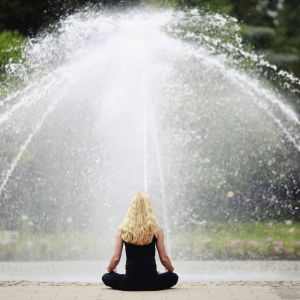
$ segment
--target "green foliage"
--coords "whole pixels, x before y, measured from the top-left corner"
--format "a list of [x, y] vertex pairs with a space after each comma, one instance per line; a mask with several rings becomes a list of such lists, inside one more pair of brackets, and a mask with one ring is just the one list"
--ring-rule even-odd
[[228, 14], [232, 13], [233, 7], [233, 6], [230, 0], [187, 0], [183, 1], [180, 1], [178, 4], [183, 7], [189, 6], [187, 7], [193, 7], [198, 6], [204, 8], [206, 7], [207, 8], [211, 11], [218, 12], [220, 12]]
[[229, 223], [206, 223], [198, 224], [195, 230], [189, 233], [181, 233], [175, 234], [172, 238], [173, 244], [172, 251], [173, 257], [182, 258], [180, 253], [188, 253], [186, 259], [227, 259], [231, 260], [272, 259], [278, 260], [283, 259], [299, 259], [300, 255], [300, 223], [293, 223], [289, 222], [283, 223], [264, 223], [260, 222], [252, 223], [241, 223], [237, 222]]
[[1, 33], [0, 34], [0, 73], [4, 73], [5, 70], [4, 66], [8, 63], [18, 62], [20, 59], [22, 55], [23, 50], [26, 39], [25, 37], [18, 33], [18, 31], [5, 31]]
[[75, 6], [76, 2], [71, 0], [67, 1], [63, 1], [55, 0], [51, 1], [43, 0], [29, 0], [25, 1], [11, 0], [5, 0], [0, 2], [0, 30], [18, 30], [26, 35], [32, 35], [36, 34], [37, 30], [43, 26], [48, 24], [59, 19], [63, 15], [69, 11]]
[[242, 26], [243, 30], [244, 42], [248, 42], [257, 47], [258, 47], [263, 44], [263, 47], [267, 47], [271, 45], [273, 41], [276, 34], [276, 32], [273, 28], [269, 27], [253, 26]]

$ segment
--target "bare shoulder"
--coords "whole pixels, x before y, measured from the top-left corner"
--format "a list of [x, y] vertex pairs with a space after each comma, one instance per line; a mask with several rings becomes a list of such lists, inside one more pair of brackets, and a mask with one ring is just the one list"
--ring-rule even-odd
[[163, 230], [162, 227], [161, 227], [158, 225], [157, 224], [156, 230], [156, 234], [155, 234], [157, 238], [161, 235], [163, 234]]
[[121, 225], [120, 225], [117, 230], [117, 231], [116, 235], [119, 236], [121, 236]]
[[157, 224], [157, 229], [156, 227], [157, 231], [163, 231], [162, 227], [158, 225]]

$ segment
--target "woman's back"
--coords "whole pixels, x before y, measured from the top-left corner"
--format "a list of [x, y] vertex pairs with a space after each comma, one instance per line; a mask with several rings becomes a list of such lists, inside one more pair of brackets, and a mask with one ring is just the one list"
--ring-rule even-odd
[[[148, 196], [144, 194], [137, 194], [132, 199], [124, 220], [118, 230], [116, 236], [116, 241], [115, 252], [110, 262], [107, 274], [103, 275], [102, 279], [105, 284], [115, 289], [126, 290], [159, 290], [169, 288], [175, 285], [178, 280], [177, 274], [173, 273], [174, 269], [169, 258], [166, 253], [164, 243], [164, 237], [162, 228], [158, 226], [153, 210], [151, 202]], [[119, 262], [122, 254], [122, 250], [124, 243], [126, 254], [126, 274], [117, 274], [115, 269]], [[162, 263], [168, 271], [162, 274], [158, 274], [155, 259], [155, 247], [157, 247], [157, 252]]]
[[155, 234], [152, 241], [150, 244], [144, 245], [142, 246], [128, 243], [124, 241], [126, 253], [126, 270], [129, 271], [145, 271], [156, 270], [155, 253], [156, 238]]

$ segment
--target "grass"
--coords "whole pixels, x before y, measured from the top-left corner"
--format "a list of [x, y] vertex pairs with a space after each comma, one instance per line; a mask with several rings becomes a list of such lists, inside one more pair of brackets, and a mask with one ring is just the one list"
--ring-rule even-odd
[[[289, 222], [285, 223], [212, 223], [198, 224], [191, 232], [183, 231], [174, 231], [170, 235], [172, 254], [172, 259], [202, 260], [215, 259], [227, 260], [250, 259], [289, 259], [291, 260], [300, 259], [300, 223], [294, 223]], [[0, 242], [0, 260], [4, 261], [17, 260], [54, 260], [107, 259], [113, 254], [114, 246], [114, 235], [108, 237], [87, 233], [48, 233], [40, 234], [20, 233], [17, 238], [2, 244]]]
[[175, 257], [190, 259], [283, 259], [300, 259], [300, 224], [288, 222], [282, 223], [263, 223], [259, 222], [255, 223], [220, 223], [198, 224], [196, 228], [193, 232], [184, 234], [180, 233], [174, 236], [173, 241], [174, 247], [172, 247]]

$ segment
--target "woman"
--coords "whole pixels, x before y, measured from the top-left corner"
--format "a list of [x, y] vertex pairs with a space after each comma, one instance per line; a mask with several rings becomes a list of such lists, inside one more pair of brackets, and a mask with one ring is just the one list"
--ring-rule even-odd
[[[169, 258], [166, 253], [164, 243], [164, 236], [162, 228], [158, 226], [153, 210], [151, 201], [147, 195], [142, 193], [134, 196], [131, 202], [125, 218], [118, 230], [116, 236], [116, 244], [114, 254], [107, 269], [109, 273], [103, 275], [102, 279], [105, 285], [109, 286], [115, 289], [136, 291], [141, 290], [160, 290], [169, 288], [175, 285], [178, 280], [177, 274], [173, 273], [174, 269]], [[116, 266], [119, 264], [122, 252], [124, 242], [127, 257], [126, 264], [126, 275], [116, 273]], [[160, 260], [166, 271], [165, 273], [159, 274], [156, 267], [155, 256], [155, 244], [157, 248]]]

